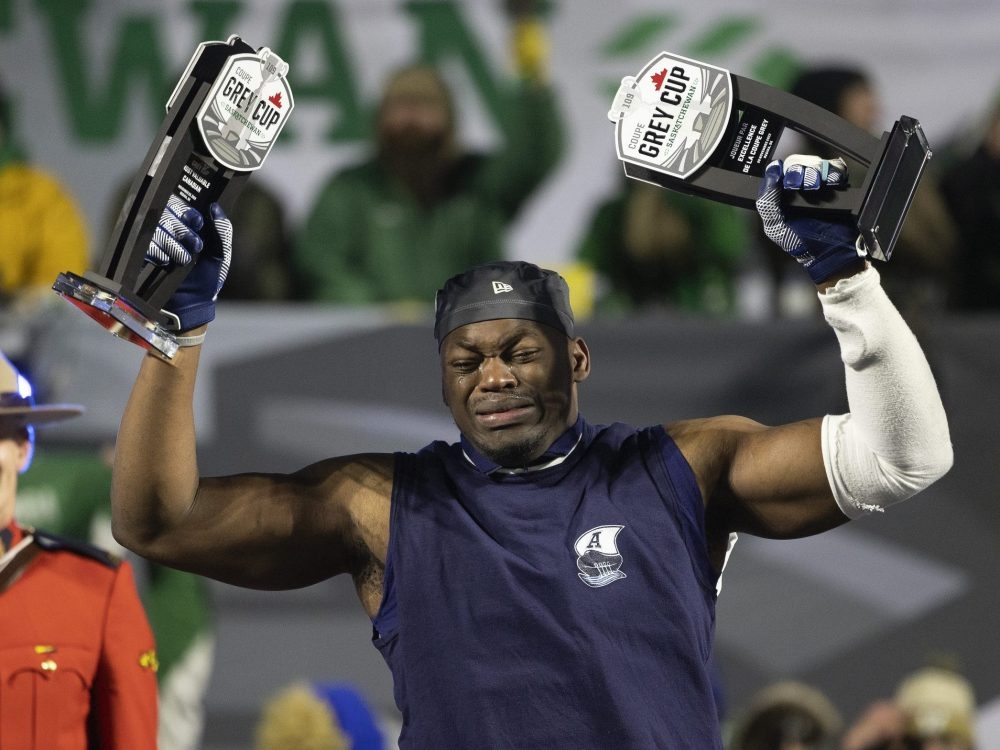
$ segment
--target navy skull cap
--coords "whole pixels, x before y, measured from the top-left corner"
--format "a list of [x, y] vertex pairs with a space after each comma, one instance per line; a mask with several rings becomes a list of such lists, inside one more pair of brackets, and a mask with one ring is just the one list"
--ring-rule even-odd
[[495, 261], [476, 266], [449, 279], [436, 294], [434, 334], [439, 346], [445, 337], [455, 329], [471, 323], [501, 319], [527, 319], [550, 326], [570, 337], [574, 336], [574, 320], [569, 300], [569, 289], [565, 280], [557, 273], [524, 261]]

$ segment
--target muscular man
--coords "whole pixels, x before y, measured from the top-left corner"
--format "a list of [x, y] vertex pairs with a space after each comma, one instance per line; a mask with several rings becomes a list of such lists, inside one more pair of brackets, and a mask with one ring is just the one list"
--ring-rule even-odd
[[0, 745], [6, 750], [154, 750], [157, 746], [157, 663], [153, 637], [137, 593], [130, 565], [101, 549], [19, 525], [14, 519], [18, 477], [29, 465], [34, 447], [34, 425], [76, 416], [82, 409], [69, 405], [35, 405], [26, 381], [0, 353], [0, 613]]
[[433, 442], [417, 453], [361, 454], [329, 458], [294, 473], [198, 477], [192, 399], [203, 328], [214, 316], [213, 298], [222, 283], [229, 227], [217, 208], [206, 228], [197, 212], [175, 202], [165, 214], [154, 255], [199, 253], [199, 261], [168, 307], [181, 320], [184, 347], [172, 362], [147, 355], [123, 417], [114, 473], [114, 531], [121, 542], [144, 556], [237, 585], [275, 589], [309, 585], [335, 575], [349, 573], [376, 632], [375, 642], [393, 674], [404, 748], [661, 748], [701, 750], [722, 747], [709, 674], [717, 584], [736, 531], [783, 539], [816, 534], [909, 497], [946, 473], [953, 456], [944, 409], [921, 349], [880, 287], [851, 226], [782, 217], [781, 192], [839, 178], [838, 164], [798, 158], [768, 166], [757, 207], [769, 236], [804, 265], [818, 288], [823, 309], [841, 344], [851, 412], [771, 427], [732, 414], [637, 427], [589, 424], [582, 416], [577, 395], [591, 368], [591, 351], [575, 331], [565, 282], [556, 274], [525, 262], [491, 262], [447, 280], [436, 297], [435, 337], [440, 351], [443, 399], [462, 435], [458, 443]]

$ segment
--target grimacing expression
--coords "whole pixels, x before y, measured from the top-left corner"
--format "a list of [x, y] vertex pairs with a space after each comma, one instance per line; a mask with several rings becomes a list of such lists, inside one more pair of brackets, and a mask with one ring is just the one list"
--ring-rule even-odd
[[461, 432], [482, 453], [503, 466], [522, 466], [536, 459], [577, 419], [577, 384], [588, 376], [590, 369], [589, 351], [581, 338], [571, 339], [554, 328], [528, 320], [502, 319], [473, 323], [461, 327], [445, 336], [440, 350], [443, 398]]

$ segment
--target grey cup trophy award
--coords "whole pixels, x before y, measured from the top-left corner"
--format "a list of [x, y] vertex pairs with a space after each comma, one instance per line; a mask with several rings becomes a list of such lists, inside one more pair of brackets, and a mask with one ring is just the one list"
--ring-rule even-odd
[[250, 174], [261, 167], [293, 108], [292, 94], [286, 78], [288, 64], [266, 47], [255, 49], [234, 35], [225, 42], [204, 42], [198, 46], [167, 103], [167, 114], [128, 192], [109, 243], [96, 269], [81, 276], [70, 272], [59, 274], [52, 289], [113, 333], [169, 359], [178, 349], [172, 317], [161, 309], [194, 264], [162, 267], [145, 262], [145, 254], [169, 195], [174, 194], [207, 216], [211, 203], [218, 202], [228, 212]]
[[742, 207], [753, 209], [760, 179], [786, 127], [823, 143], [866, 168], [863, 177], [849, 175], [847, 188], [815, 191], [789, 191], [785, 197], [790, 210], [854, 220], [871, 256], [886, 262], [892, 253], [915, 190], [931, 152], [918, 121], [904, 115], [880, 139], [820, 107], [791, 94], [708, 64], [662, 51], [635, 76], [624, 77], [608, 114], [615, 127], [616, 150], [627, 176], [671, 189]]

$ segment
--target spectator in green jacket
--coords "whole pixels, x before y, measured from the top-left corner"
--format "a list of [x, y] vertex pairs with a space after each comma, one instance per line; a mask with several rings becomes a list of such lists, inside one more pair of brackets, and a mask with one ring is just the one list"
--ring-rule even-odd
[[553, 92], [546, 82], [547, 43], [540, 19], [531, 14], [514, 16], [512, 39], [517, 78], [501, 124], [503, 144], [490, 153], [470, 152], [457, 142], [455, 112], [449, 88], [437, 70], [425, 64], [406, 67], [389, 78], [376, 115], [374, 152], [369, 159], [335, 175], [321, 190], [299, 238], [294, 257], [298, 275], [308, 283], [303, 293], [306, 299], [355, 304], [420, 301], [430, 304], [441, 280], [477, 263], [503, 258], [505, 229], [525, 202], [555, 166], [561, 153], [561, 125]]
[[594, 309], [599, 314], [625, 313], [632, 310], [667, 309], [706, 315], [724, 316], [736, 313], [736, 284], [751, 230], [748, 214], [738, 208], [675, 192], [631, 179], [625, 179], [621, 191], [596, 208], [576, 256], [599, 276]]

